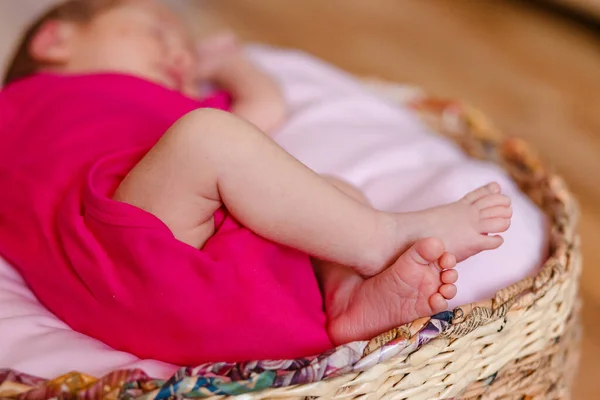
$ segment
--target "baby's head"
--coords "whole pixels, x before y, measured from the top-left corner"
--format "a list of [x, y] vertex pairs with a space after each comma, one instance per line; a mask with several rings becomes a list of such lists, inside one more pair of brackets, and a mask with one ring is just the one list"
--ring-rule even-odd
[[53, 8], [35, 22], [25, 33], [3, 79], [5, 85], [40, 71], [68, 74], [81, 74], [111, 72], [131, 74], [188, 94], [196, 94], [195, 54], [188, 35], [182, 23], [170, 12], [152, 0], [69, 0]]

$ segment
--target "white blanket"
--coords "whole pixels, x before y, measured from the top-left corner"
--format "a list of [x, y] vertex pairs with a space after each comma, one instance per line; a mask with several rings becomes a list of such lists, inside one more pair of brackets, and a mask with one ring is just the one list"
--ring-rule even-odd
[[[366, 92], [357, 81], [338, 70], [300, 52], [255, 47], [250, 49], [251, 55], [281, 82], [292, 111], [289, 121], [277, 134], [276, 139], [284, 148], [314, 170], [343, 178], [363, 190], [375, 207], [386, 210], [405, 211], [420, 209], [456, 200], [473, 188], [491, 181], [498, 181], [513, 201], [514, 215], [511, 228], [505, 235], [505, 244], [498, 250], [477, 255], [459, 265], [458, 295], [451, 305], [463, 304], [491, 297], [495, 291], [519, 280], [536, 271], [545, 250], [545, 218], [497, 167], [468, 159], [450, 142], [432, 134], [410, 112]], [[151, 360], [142, 361], [131, 355], [115, 351], [95, 340], [72, 331], [39, 303], [16, 272], [0, 258], [0, 368], [10, 368], [48, 378], [74, 370], [96, 375], [101, 375], [115, 369], [139, 367], [153, 377], [168, 378], [178, 367]]]

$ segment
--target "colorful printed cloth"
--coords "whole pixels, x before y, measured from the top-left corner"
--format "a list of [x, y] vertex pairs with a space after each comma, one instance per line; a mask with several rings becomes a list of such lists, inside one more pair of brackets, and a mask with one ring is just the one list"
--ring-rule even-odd
[[215, 395], [237, 395], [260, 390], [314, 382], [352, 372], [363, 371], [395, 356], [408, 354], [440, 335], [449, 326], [453, 316], [453, 312], [444, 312], [429, 318], [423, 318], [385, 333], [370, 341], [360, 341], [341, 346], [321, 355], [294, 360], [274, 361], [257, 361], [238, 363], [214, 363], [181, 369], [167, 381], [152, 379], [140, 370], [114, 371], [99, 380], [81, 373], [71, 373], [53, 380], [46, 380], [6, 370], [0, 370], [0, 399], [41, 400], [58, 398], [95, 399], [129, 399], [160, 400], [174, 398], [203, 398]]

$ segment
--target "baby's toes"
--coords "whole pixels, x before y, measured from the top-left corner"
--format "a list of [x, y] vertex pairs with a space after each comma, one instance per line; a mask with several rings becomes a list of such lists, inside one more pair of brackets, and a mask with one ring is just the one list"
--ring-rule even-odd
[[479, 238], [477, 246], [481, 251], [488, 250], [492, 250], [500, 247], [504, 243], [504, 239], [500, 236], [496, 235], [483, 235]]
[[427, 265], [437, 263], [439, 263], [443, 257], [444, 253], [444, 244], [440, 239], [430, 237], [418, 241], [411, 249], [405, 253], [417, 263], [423, 265]]
[[457, 288], [455, 285], [451, 284], [445, 284], [440, 287], [439, 292], [444, 298], [444, 299], [449, 300], [455, 297], [457, 292]]
[[495, 207], [486, 208], [480, 211], [480, 219], [503, 218], [511, 218], [513, 214], [511, 207], [503, 206], [493, 206]]
[[494, 182], [487, 185], [481, 187], [472, 191], [466, 195], [465, 195], [464, 199], [470, 203], [474, 203], [480, 199], [493, 194], [500, 193], [500, 186]]
[[507, 231], [510, 226], [510, 222], [511, 222], [509, 218], [493, 218], [489, 219], [485, 219], [480, 222], [480, 233], [496, 233], [503, 232]]
[[458, 278], [458, 272], [454, 269], [450, 269], [452, 270], [447, 270], [443, 271], [440, 275], [440, 279], [442, 283], [447, 284], [453, 284], [457, 282]]
[[510, 198], [504, 195], [500, 194], [494, 194], [487, 196], [483, 197], [476, 201], [474, 204], [479, 210], [483, 210], [489, 208], [500, 206], [508, 207], [512, 204]]
[[448, 304], [446, 300], [443, 295], [439, 293], [434, 293], [429, 299], [429, 305], [433, 313], [436, 314], [447, 310]]
[[439, 259], [437, 263], [440, 269], [445, 270], [450, 269], [455, 267], [457, 263], [456, 261], [456, 257], [452, 254], [448, 253], [444, 253]]

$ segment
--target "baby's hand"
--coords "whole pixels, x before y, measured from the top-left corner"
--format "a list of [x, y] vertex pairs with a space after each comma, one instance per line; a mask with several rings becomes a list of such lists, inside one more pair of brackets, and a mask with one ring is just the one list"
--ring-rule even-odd
[[215, 78], [221, 68], [228, 63], [233, 61], [236, 57], [241, 56], [242, 51], [242, 47], [239, 43], [237, 36], [232, 33], [224, 33], [209, 38], [201, 42], [198, 48], [198, 71], [200, 78], [209, 81]]
[[287, 114], [287, 106], [278, 84], [273, 78], [247, 57], [242, 45], [240, 45], [235, 35], [231, 34], [222, 34], [211, 38], [201, 43], [199, 50], [199, 77], [219, 88], [228, 91], [232, 98], [232, 113], [250, 122], [266, 133], [271, 133], [285, 118]]

